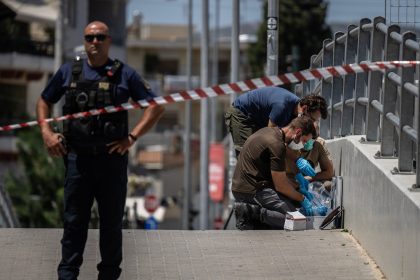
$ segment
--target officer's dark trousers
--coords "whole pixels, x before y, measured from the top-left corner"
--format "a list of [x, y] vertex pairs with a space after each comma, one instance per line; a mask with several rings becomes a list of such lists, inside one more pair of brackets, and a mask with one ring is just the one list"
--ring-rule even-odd
[[117, 279], [121, 272], [120, 265], [122, 261], [122, 220], [124, 211], [127, 187], [127, 156], [113, 155], [101, 155], [91, 156], [69, 153], [65, 160], [66, 174], [64, 192], [64, 231], [62, 241], [62, 259], [58, 267], [59, 279], [77, 279], [79, 268], [83, 261], [83, 254], [87, 237], [89, 220], [94, 199], [96, 199], [100, 218], [100, 252], [102, 260], [97, 266], [99, 272], [98, 279]]
[[297, 203], [295, 203], [291, 200], [278, 192], [270, 188], [264, 188], [259, 190], [258, 190], [256, 194], [251, 194], [236, 192], [232, 191], [235, 201], [259, 205], [261, 207], [260, 218], [260, 222], [271, 227], [273, 229], [284, 229], [285, 216], [288, 211], [296, 211]]

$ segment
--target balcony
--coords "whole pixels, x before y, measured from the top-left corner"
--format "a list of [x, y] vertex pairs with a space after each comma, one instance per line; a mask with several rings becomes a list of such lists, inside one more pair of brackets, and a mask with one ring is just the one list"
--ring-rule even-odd
[[54, 69], [54, 42], [45, 42], [22, 38], [16, 38], [14, 39], [6, 39], [0, 46], [0, 72], [8, 71], [8, 72], [17, 70], [48, 72], [52, 73]]
[[32, 55], [37, 56], [50, 57], [54, 57], [54, 42], [44, 42], [38, 41], [22, 38], [15, 39], [6, 39], [0, 46], [0, 53], [13, 53], [13, 52]]

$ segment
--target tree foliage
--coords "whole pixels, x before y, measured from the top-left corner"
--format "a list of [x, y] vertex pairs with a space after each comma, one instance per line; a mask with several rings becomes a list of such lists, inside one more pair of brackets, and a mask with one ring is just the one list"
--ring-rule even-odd
[[64, 175], [64, 167], [63, 160], [50, 157], [46, 151], [40, 133], [38, 129], [25, 129], [17, 132], [17, 144], [19, 160], [23, 169], [23, 174], [9, 173], [6, 177], [5, 186], [10, 196], [20, 222], [23, 227], [62, 227], [63, 199], [64, 193], [63, 189]]
[[[278, 53], [278, 65], [279, 73], [284, 73], [290, 71], [290, 59], [288, 59], [292, 52], [292, 47], [297, 46], [299, 55], [298, 60], [298, 69], [292, 70], [308, 69], [310, 62], [310, 57], [320, 51], [324, 39], [331, 38], [331, 30], [325, 23], [325, 19], [328, 5], [321, 0], [279, 0], [278, 31], [279, 38]], [[265, 3], [263, 17], [264, 19], [259, 28], [257, 34], [258, 39], [256, 43], [251, 45], [248, 51], [248, 57], [251, 67], [253, 76], [263, 76], [266, 63], [267, 35], [267, 24], [266, 20], [267, 12], [267, 3]]]

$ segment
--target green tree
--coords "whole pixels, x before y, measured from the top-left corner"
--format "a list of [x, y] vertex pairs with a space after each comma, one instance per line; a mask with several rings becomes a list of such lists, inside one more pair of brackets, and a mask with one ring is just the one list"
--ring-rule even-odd
[[[297, 63], [299, 68], [293, 70], [308, 69], [310, 62], [310, 57], [320, 51], [324, 39], [331, 38], [331, 29], [326, 25], [325, 20], [327, 9], [327, 4], [322, 0], [281, 0], [279, 3], [278, 28], [279, 35], [278, 58], [278, 65], [279, 73], [284, 73], [290, 71], [290, 61], [286, 58], [292, 54], [292, 47], [297, 47], [299, 55]], [[267, 4], [265, 2], [263, 16], [264, 19], [259, 28], [257, 33], [258, 41], [250, 46], [248, 50], [248, 59], [250, 63], [253, 77], [264, 75], [264, 69], [266, 62], [267, 34], [267, 25], [266, 21], [267, 11]]]
[[5, 186], [10, 196], [20, 222], [23, 227], [62, 227], [63, 199], [64, 193], [63, 189], [64, 175], [64, 165], [62, 159], [53, 158], [49, 156], [45, 149], [39, 129], [24, 129], [17, 132], [17, 144], [19, 160], [23, 170], [23, 174], [9, 173], [6, 177]]

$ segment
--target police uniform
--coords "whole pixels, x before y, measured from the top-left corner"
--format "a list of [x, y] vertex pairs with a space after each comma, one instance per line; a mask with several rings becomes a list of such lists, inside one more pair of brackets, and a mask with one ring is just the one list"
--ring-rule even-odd
[[[127, 111], [117, 113], [101, 115], [67, 121], [62, 124], [68, 153], [64, 158], [66, 167], [64, 193], [64, 231], [62, 241], [62, 259], [58, 268], [59, 279], [76, 279], [83, 260], [83, 253], [87, 237], [88, 228], [93, 200], [96, 199], [100, 218], [100, 251], [102, 260], [98, 265], [99, 279], [117, 279], [121, 272], [119, 266], [122, 260], [122, 220], [124, 211], [127, 187], [127, 174], [128, 156], [115, 153], [109, 155], [106, 144], [127, 137], [128, 131]], [[111, 106], [116, 106], [126, 102], [130, 99], [136, 101], [142, 99], [151, 100], [155, 95], [140, 76], [129, 66], [118, 61], [109, 59], [105, 65], [100, 67], [91, 67], [86, 60], [78, 60], [71, 63], [64, 64], [50, 80], [41, 96], [48, 103], [55, 103], [65, 96], [65, 103], [63, 107], [63, 113], [68, 114]]]

